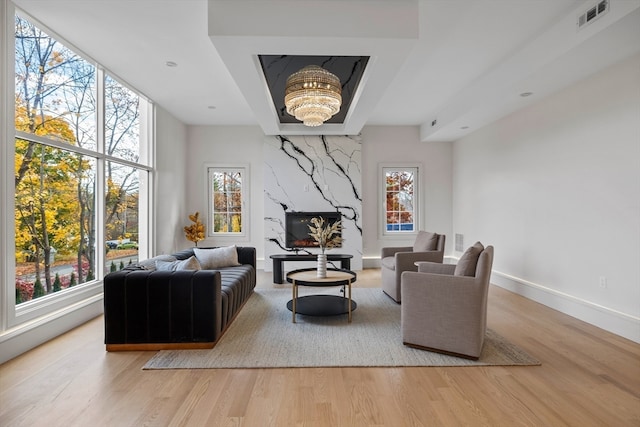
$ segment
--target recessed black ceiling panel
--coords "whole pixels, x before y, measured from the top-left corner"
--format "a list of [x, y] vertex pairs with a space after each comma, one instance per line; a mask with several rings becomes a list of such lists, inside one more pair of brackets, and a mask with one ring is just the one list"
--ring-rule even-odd
[[352, 100], [367, 64], [369, 56], [308, 56], [286, 55], [258, 55], [262, 68], [280, 123], [302, 123], [287, 113], [284, 103], [286, 80], [292, 74], [309, 65], [317, 65], [329, 71], [338, 77], [342, 86], [342, 105], [339, 112], [325, 123], [343, 124], [349, 110]]

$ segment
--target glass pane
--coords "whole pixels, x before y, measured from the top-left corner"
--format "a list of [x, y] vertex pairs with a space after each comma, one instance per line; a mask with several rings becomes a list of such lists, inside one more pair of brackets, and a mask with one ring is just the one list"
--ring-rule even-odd
[[95, 279], [95, 192], [96, 160], [71, 152], [23, 140], [16, 139], [15, 163], [16, 177], [15, 207], [16, 305], [21, 303], [72, 287]]
[[15, 125], [17, 130], [39, 135], [92, 150], [96, 150], [96, 72], [95, 67], [29, 22], [15, 15]]
[[399, 205], [401, 210], [406, 211], [413, 211], [413, 197], [412, 193], [404, 191], [397, 193], [397, 197]]
[[212, 170], [210, 174], [211, 179], [212, 199], [212, 219], [213, 223], [210, 228], [213, 233], [242, 233], [242, 173], [239, 171], [219, 169], [217, 170]]
[[138, 162], [140, 155], [140, 100], [139, 96], [107, 75], [105, 78], [105, 152], [109, 155], [130, 161]]
[[396, 173], [387, 173], [386, 178], [386, 185], [387, 191], [397, 191], [399, 190], [399, 186], [398, 182], [397, 175]]
[[146, 172], [114, 162], [106, 162], [105, 219], [106, 260], [105, 273], [137, 262], [138, 258], [140, 174]]
[[236, 213], [231, 215], [231, 232], [237, 233], [241, 232], [242, 225], [241, 222], [241, 215]]
[[385, 172], [386, 198], [386, 231], [396, 231], [401, 232], [414, 231], [414, 173], [410, 171], [398, 170]]
[[218, 212], [222, 212], [226, 211], [227, 203], [227, 195], [224, 193], [214, 193], [214, 211]]
[[229, 222], [227, 213], [221, 214], [223, 213], [217, 213], [215, 214], [214, 215], [214, 232], [227, 232]]
[[389, 211], [396, 211], [399, 209], [400, 205], [399, 203], [398, 192], [388, 192], [387, 195], [387, 203], [386, 203], [388, 212]]

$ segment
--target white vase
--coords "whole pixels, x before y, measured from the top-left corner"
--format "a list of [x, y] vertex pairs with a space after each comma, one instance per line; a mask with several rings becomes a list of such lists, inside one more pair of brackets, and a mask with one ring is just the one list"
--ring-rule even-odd
[[317, 277], [320, 278], [326, 278], [327, 276], [327, 259], [326, 254], [318, 254], [317, 257]]

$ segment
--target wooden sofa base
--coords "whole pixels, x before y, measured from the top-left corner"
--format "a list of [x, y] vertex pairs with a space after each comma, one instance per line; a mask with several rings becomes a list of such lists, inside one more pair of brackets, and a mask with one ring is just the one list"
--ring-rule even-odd
[[106, 351], [112, 352], [123, 351], [148, 351], [169, 350], [192, 349], [209, 349], [214, 348], [215, 342], [195, 342], [193, 343], [151, 343], [129, 344], [106, 344]]

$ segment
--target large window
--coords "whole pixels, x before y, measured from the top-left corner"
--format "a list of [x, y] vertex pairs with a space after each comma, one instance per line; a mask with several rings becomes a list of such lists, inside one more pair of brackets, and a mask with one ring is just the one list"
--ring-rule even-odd
[[94, 221], [96, 160], [73, 152], [16, 138], [16, 169], [21, 172], [16, 176], [15, 203], [16, 305], [95, 279], [95, 254], [91, 230], [95, 230]]
[[207, 165], [208, 193], [209, 199], [208, 226], [208, 236], [247, 236], [246, 207], [245, 198], [248, 194], [248, 166], [225, 166]]
[[383, 235], [396, 235], [416, 233], [419, 227], [418, 220], [419, 216], [418, 207], [418, 166], [413, 166], [409, 167], [405, 166], [382, 166], [381, 171], [382, 183], [381, 187], [383, 190], [382, 201]]
[[15, 324], [21, 311], [37, 314], [40, 300], [50, 303], [60, 294], [73, 303], [73, 293], [82, 291], [84, 296], [102, 291], [99, 280], [108, 272], [136, 261], [140, 250], [146, 256], [149, 240], [146, 224], [149, 211], [148, 200], [151, 166], [150, 116], [151, 104], [96, 64], [60, 42], [27, 17], [15, 14], [15, 210]]

